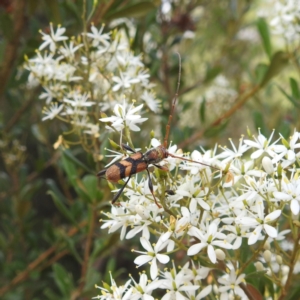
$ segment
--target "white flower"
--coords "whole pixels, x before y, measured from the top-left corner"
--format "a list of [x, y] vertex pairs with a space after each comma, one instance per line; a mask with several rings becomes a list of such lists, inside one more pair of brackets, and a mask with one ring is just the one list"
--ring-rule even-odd
[[112, 89], [113, 92], [115, 92], [122, 88], [124, 88], [126, 89], [131, 87], [131, 84], [138, 83], [139, 81], [138, 79], [134, 78], [131, 77], [128, 73], [120, 72], [120, 76], [113, 76], [112, 79], [116, 83]]
[[126, 209], [122, 207], [120, 207], [112, 206], [111, 211], [111, 213], [103, 213], [111, 220], [100, 220], [104, 223], [101, 227], [102, 229], [105, 228], [109, 228], [109, 233], [115, 232], [116, 231], [120, 228], [122, 227], [120, 238], [121, 240], [124, 239], [126, 232], [127, 227], [131, 224], [131, 222], [132, 216], [127, 214], [126, 213]]
[[45, 48], [49, 45], [49, 48], [51, 52], [54, 52], [56, 49], [56, 42], [57, 42], [69, 39], [68, 38], [68, 37], [62, 35], [64, 34], [66, 30], [65, 28], [58, 25], [57, 30], [58, 31], [54, 32], [52, 23], [50, 23], [50, 35], [43, 33], [45, 32], [40, 31], [40, 33], [44, 36], [41, 38], [45, 41], [40, 45], [39, 50], [41, 50]]
[[130, 285], [131, 280], [127, 281], [124, 286], [117, 286], [116, 283], [110, 273], [111, 281], [111, 285], [110, 290], [108, 290], [102, 287], [96, 285], [96, 288], [100, 289], [102, 294], [92, 298], [92, 299], [107, 300], [116, 300], [114, 299], [123, 300], [131, 300], [132, 288], [128, 288]]
[[185, 269], [180, 270], [182, 271], [177, 272], [174, 262], [173, 263], [173, 267], [170, 272], [168, 271], [163, 272], [162, 275], [165, 279], [160, 280], [160, 284], [159, 288], [168, 290], [167, 291], [167, 293], [160, 299], [165, 300], [169, 300], [174, 299], [183, 300], [188, 299], [183, 295], [185, 291], [186, 292], [194, 291], [198, 289], [199, 285], [194, 284], [191, 282], [192, 276], [188, 274], [186, 274]]
[[274, 5], [273, 4], [275, 16], [270, 23], [273, 33], [278, 35], [282, 35], [286, 40], [291, 42], [299, 39], [300, 27], [296, 20], [300, 19], [299, 0], [287, 0], [283, 1], [276, 0]]
[[268, 223], [272, 222], [278, 218], [281, 214], [281, 210], [276, 210], [272, 212], [265, 216], [264, 215], [264, 207], [262, 203], [257, 201], [256, 206], [256, 210], [257, 216], [253, 217], [241, 217], [237, 218], [236, 222], [239, 224], [251, 227], [255, 227], [255, 229], [250, 235], [248, 241], [248, 245], [251, 245], [257, 242], [258, 239], [260, 238], [262, 229], [264, 229], [268, 235], [272, 238], [276, 238], [278, 233], [277, 234], [277, 229], [268, 224]]
[[285, 201], [286, 202], [290, 202], [290, 208], [292, 212], [294, 215], [298, 215], [298, 214], [300, 210], [300, 179], [298, 178], [293, 179], [289, 181], [285, 178], [282, 185], [282, 191], [275, 191], [273, 194], [275, 198], [275, 200]]
[[145, 102], [150, 109], [151, 110], [156, 113], [158, 112], [159, 108], [159, 101], [155, 99], [155, 97], [154, 93], [150, 92], [146, 90], [144, 90], [144, 91], [140, 98], [141, 100], [145, 101]]
[[210, 206], [209, 205], [204, 199], [205, 199], [206, 193], [205, 188], [204, 190], [199, 187], [199, 184], [195, 183], [198, 181], [194, 176], [192, 178], [186, 177], [186, 182], [177, 188], [176, 193], [184, 197], [187, 197], [191, 199], [192, 209], [192, 211], [195, 211], [196, 207], [196, 203], [197, 203], [205, 210], [210, 210]]
[[221, 247], [226, 249], [230, 249], [233, 247], [226, 240], [226, 235], [220, 232], [218, 232], [218, 223], [220, 222], [213, 222], [206, 228], [207, 232], [206, 233], [196, 227], [191, 227], [191, 228], [188, 233], [189, 235], [194, 236], [200, 240], [202, 242], [192, 245], [188, 250], [187, 255], [191, 256], [196, 254], [200, 252], [202, 249], [207, 247], [207, 250], [208, 256], [212, 263], [216, 263], [217, 260], [215, 250], [213, 246], [216, 246]]
[[59, 114], [62, 110], [64, 107], [64, 105], [60, 105], [57, 103], [51, 103], [49, 107], [44, 107], [43, 112], [46, 116], [42, 118], [42, 121], [44, 121], [48, 119], [52, 119], [59, 115]]
[[124, 101], [123, 105], [119, 104], [115, 105], [114, 110], [115, 116], [98, 119], [102, 122], [108, 122], [112, 123], [111, 126], [115, 128], [117, 131], [121, 131], [125, 126], [128, 126], [130, 130], [135, 131], [140, 131], [140, 129], [136, 124], [144, 122], [148, 118], [141, 118], [141, 116], [139, 115], [134, 114], [143, 108], [143, 104], [139, 105], [140, 106], [135, 107], [132, 105], [126, 112], [126, 105]]
[[221, 292], [221, 299], [228, 299], [227, 292], [229, 290], [233, 290], [234, 293], [242, 298], [246, 296], [244, 292], [240, 287], [239, 284], [245, 282], [244, 278], [246, 274], [241, 274], [237, 277], [236, 271], [233, 269], [231, 269], [229, 274], [224, 275], [223, 277], [218, 279], [218, 282], [224, 286], [219, 287], [219, 292]]
[[104, 28], [104, 24], [99, 30], [98, 32], [97, 28], [93, 25], [92, 24], [91, 29], [92, 33], [87, 33], [87, 36], [91, 38], [92, 40], [92, 45], [95, 47], [99, 46], [99, 44], [103, 45], [105, 48], [109, 47], [110, 43], [110, 34], [108, 33], [103, 33]]
[[157, 280], [150, 282], [149, 283], [148, 278], [146, 274], [142, 273], [141, 275], [140, 273], [140, 278], [139, 283], [135, 282], [133, 278], [132, 279], [133, 283], [134, 281], [134, 287], [133, 292], [130, 299], [133, 300], [154, 300], [154, 298], [155, 297], [151, 296], [152, 291], [158, 288], [160, 288], [159, 287], [161, 283]]
[[225, 158], [223, 161], [223, 163], [227, 163], [234, 160], [240, 159], [243, 155], [250, 147], [247, 145], [243, 143], [243, 136], [242, 136], [239, 141], [239, 143], [238, 150], [235, 146], [232, 141], [232, 139], [229, 139], [230, 142], [233, 150], [230, 149], [226, 147], [219, 147], [224, 150], [222, 153], [217, 155], [216, 157], [219, 158]]
[[58, 58], [59, 60], [63, 58], [67, 58], [69, 60], [67, 61], [74, 60], [76, 51], [80, 48], [84, 46], [83, 44], [79, 44], [75, 46], [73, 41], [70, 41], [70, 44], [65, 44], [59, 48], [59, 52], [61, 53], [61, 57]]
[[99, 126], [96, 124], [95, 124], [90, 123], [86, 124], [87, 129], [83, 131], [85, 132], [83, 133], [85, 133], [94, 137], [94, 138], [98, 138], [100, 135], [99, 130]]
[[282, 138], [284, 144], [282, 146], [281, 151], [277, 153], [277, 154], [272, 160], [272, 162], [276, 164], [277, 162], [281, 161], [282, 168], [285, 168], [295, 162], [296, 158], [297, 149], [300, 148], [300, 143], [296, 143], [299, 139], [299, 132], [295, 131], [293, 135], [290, 139], [289, 143], [280, 135]]
[[265, 136], [261, 134], [260, 130], [259, 129], [259, 133], [258, 138], [254, 137], [255, 141], [247, 140], [244, 141], [245, 144], [254, 148], [258, 148], [258, 150], [257, 150], [251, 154], [251, 159], [255, 159], [259, 157], [264, 153], [265, 153], [269, 154], [272, 158], [275, 157], [277, 151], [281, 151], [284, 147], [283, 145], [276, 145], [279, 139], [274, 142], [275, 143], [270, 144], [274, 134], [274, 130], [272, 133], [268, 140], [267, 140]]
[[144, 254], [139, 256], [134, 260], [134, 263], [138, 265], [138, 267], [139, 267], [144, 264], [149, 262], [151, 264], [150, 271], [151, 278], [154, 279], [157, 277], [158, 274], [157, 259], [160, 263], [165, 264], [169, 262], [170, 258], [168, 255], [158, 253], [162, 250], [162, 249], [166, 247], [168, 243], [168, 241], [169, 240], [163, 241], [161, 237], [153, 247], [150, 243], [145, 237], [140, 237], [140, 241], [142, 245], [147, 251], [148, 252], [143, 252], [134, 250], [134, 252]]
[[69, 99], [65, 97], [63, 100], [64, 102], [69, 104], [74, 107], [89, 107], [95, 104], [95, 102], [93, 101], [87, 101], [89, 97], [90, 97], [88, 93], [81, 94], [77, 92], [76, 92], [69, 96], [73, 99]]

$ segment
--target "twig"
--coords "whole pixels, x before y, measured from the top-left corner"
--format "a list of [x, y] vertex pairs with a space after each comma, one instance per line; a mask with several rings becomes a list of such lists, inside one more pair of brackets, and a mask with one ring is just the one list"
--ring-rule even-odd
[[16, 111], [16, 112], [8, 122], [4, 129], [4, 132], [8, 133], [13, 126], [15, 125], [26, 110], [31, 104], [32, 103], [36, 100], [35, 97], [30, 96], [28, 100], [21, 106], [21, 108]]
[[86, 243], [84, 254], [84, 260], [82, 266], [81, 278], [80, 283], [78, 290], [79, 294], [81, 294], [81, 293], [84, 288], [86, 280], [86, 276], [88, 268], [90, 255], [93, 238], [94, 230], [95, 226], [96, 214], [96, 210], [92, 205], [91, 210], [91, 216], [90, 221], [88, 234], [87, 238]]
[[[240, 96], [240, 100], [238, 96], [238, 98], [235, 104], [235, 105], [216, 120], [208, 126], [208, 128], [212, 128], [217, 126], [221, 124], [221, 122], [227, 119], [232, 115], [246, 102], [254, 95], [260, 90], [260, 86], [254, 86], [249, 92], [244, 94]], [[207, 129], [200, 130], [202, 131], [197, 132], [190, 137], [179, 144], [179, 148], [183, 148], [193, 143], [202, 137], [206, 130]]]
[[25, 10], [26, 0], [15, 0], [12, 5], [13, 10], [12, 15], [13, 22], [14, 26], [13, 30], [12, 37], [8, 42], [6, 48], [4, 52], [4, 56], [3, 61], [0, 72], [0, 96], [2, 95], [5, 89], [8, 80], [9, 80], [11, 72], [12, 72], [14, 63], [17, 61], [16, 56], [18, 55], [17, 51], [20, 43], [20, 39], [24, 26], [25, 16], [24, 18]]
[[103, 3], [98, 6], [98, 8], [94, 14], [94, 16], [91, 23], [95, 23], [96, 26], [99, 22], [99, 21], [103, 19], [103, 17], [110, 7], [114, 4], [114, 0], [109, 0], [108, 3]]
[[[28, 278], [31, 272], [33, 271], [41, 264], [53, 253], [54, 253], [57, 248], [59, 248], [60, 244], [51, 247], [40, 255], [40, 256], [27, 266], [26, 270], [25, 270], [21, 272], [8, 284], [0, 289], [0, 296], [2, 296], [10, 290], [15, 286]], [[75, 227], [69, 230], [68, 235], [70, 237], [77, 233], [79, 229], [86, 226], [87, 222], [88, 221], [84, 221], [80, 223], [78, 227]]]

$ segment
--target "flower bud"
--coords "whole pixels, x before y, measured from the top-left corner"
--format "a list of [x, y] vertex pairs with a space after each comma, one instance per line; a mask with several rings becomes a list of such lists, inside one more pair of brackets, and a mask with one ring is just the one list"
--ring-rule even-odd
[[265, 260], [267, 263], [271, 262], [272, 254], [270, 250], [265, 250], [263, 254], [263, 256]]
[[115, 187], [112, 183], [108, 181], [108, 185], [111, 190], [114, 190], [115, 188]]
[[109, 139], [109, 142], [111, 146], [115, 149], [120, 149], [120, 145], [114, 142], [113, 140]]
[[282, 256], [278, 255], [276, 255], [276, 262], [281, 265], [282, 263]]
[[254, 263], [254, 265], [257, 271], [264, 271], [265, 269], [263, 265], [260, 261], [256, 261], [258, 262]]
[[271, 159], [269, 157], [265, 156], [262, 160], [262, 165], [267, 174], [269, 174], [269, 175], [274, 173], [274, 169]]
[[266, 241], [263, 246], [264, 249], [266, 250], [270, 250], [271, 248], [270, 243], [267, 241]]
[[219, 249], [216, 249], [215, 251], [217, 259], [223, 261], [224, 260], [226, 256], [223, 250]]
[[248, 126], [247, 127], [247, 134], [250, 139], [252, 137], [252, 133]]
[[280, 163], [279, 163], [277, 167], [277, 169], [278, 179], [282, 179], [282, 171], [283, 169]]
[[155, 134], [156, 133], [152, 130], [151, 129], [150, 136], [151, 139], [154, 138]]
[[288, 149], [290, 149], [290, 146], [288, 141], [282, 137], [281, 141], [284, 146]]
[[289, 266], [285, 265], [283, 266], [282, 266], [281, 270], [283, 275], [287, 275], [288, 274], [290, 270]]

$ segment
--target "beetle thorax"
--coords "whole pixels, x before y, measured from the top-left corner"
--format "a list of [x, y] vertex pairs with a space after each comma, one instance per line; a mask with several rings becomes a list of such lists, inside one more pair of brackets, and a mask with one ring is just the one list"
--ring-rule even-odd
[[145, 153], [144, 155], [144, 159], [147, 164], [155, 164], [160, 162], [164, 159], [168, 157], [168, 151], [161, 145], [155, 148], [152, 148]]

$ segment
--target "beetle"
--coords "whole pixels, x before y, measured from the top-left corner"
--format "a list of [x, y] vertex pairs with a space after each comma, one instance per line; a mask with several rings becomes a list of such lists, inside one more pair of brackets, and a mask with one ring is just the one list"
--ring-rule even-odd
[[115, 203], [121, 194], [128, 183], [132, 175], [146, 170], [148, 174], [148, 186], [157, 206], [161, 209], [161, 205], [158, 203], [154, 194], [152, 181], [150, 175], [149, 169], [149, 165], [152, 165], [167, 172], [168, 168], [158, 165], [161, 161], [169, 157], [177, 158], [183, 160], [192, 162], [211, 167], [220, 170], [204, 163], [198, 162], [169, 153], [167, 149], [168, 143], [169, 132], [174, 110], [178, 96], [180, 83], [181, 73], [181, 58], [178, 52], [179, 59], [179, 72], [178, 77], [177, 88], [176, 93], [172, 102], [172, 106], [167, 125], [166, 126], [166, 132], [163, 144], [151, 149], [144, 153], [140, 152], [137, 152], [127, 145], [123, 143], [121, 146], [126, 150], [133, 153], [133, 154], [126, 158], [120, 161], [115, 163], [106, 169], [101, 170], [97, 175], [99, 177], [104, 175], [109, 182], [116, 183], [121, 179], [128, 177], [127, 181], [125, 183], [119, 191], [115, 195], [112, 200], [112, 203]]

